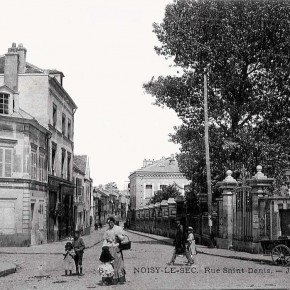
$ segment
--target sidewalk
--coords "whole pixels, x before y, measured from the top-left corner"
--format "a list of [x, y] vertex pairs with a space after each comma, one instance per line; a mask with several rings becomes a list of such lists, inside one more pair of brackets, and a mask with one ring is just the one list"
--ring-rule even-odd
[[[271, 256], [260, 254], [256, 254], [231, 250], [214, 248], [209, 248], [205, 246], [201, 245], [197, 245], [197, 253], [214, 256], [223, 257], [234, 259], [244, 260], [249, 261], [254, 261], [263, 264], [272, 264], [272, 261]], [[129, 232], [143, 236], [148, 237], [163, 243], [171, 245], [173, 244], [173, 239], [166, 237], [151, 234], [147, 233], [139, 232], [131, 230], [126, 230]]]
[[[35, 254], [62, 254], [66, 243], [69, 239], [64, 240], [46, 244], [30, 246], [31, 247], [0, 247], [0, 277], [16, 272], [17, 265], [11, 262], [1, 260], [1, 255], [10, 254], [30, 254], [28, 255]], [[86, 248], [90, 248], [101, 242], [105, 229], [105, 228], [100, 229], [102, 230], [95, 231], [92, 227], [90, 235], [82, 236], [85, 244]]]
[[[70, 239], [65, 239], [65, 240], [53, 242], [53, 243], [42, 244], [40, 245], [35, 245], [28, 247], [0, 247], [0, 254], [62, 254], [64, 250], [65, 245], [67, 241], [70, 241]], [[105, 228], [100, 229], [102, 230], [95, 231], [92, 227], [90, 235], [86, 235], [82, 237], [84, 241], [86, 248], [90, 248], [99, 243], [102, 239], [105, 229]]]

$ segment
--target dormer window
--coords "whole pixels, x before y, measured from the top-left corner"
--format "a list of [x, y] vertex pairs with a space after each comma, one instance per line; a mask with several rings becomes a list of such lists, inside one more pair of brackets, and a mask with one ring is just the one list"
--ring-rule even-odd
[[0, 93], [0, 114], [9, 114], [9, 99], [10, 95], [5, 93]]

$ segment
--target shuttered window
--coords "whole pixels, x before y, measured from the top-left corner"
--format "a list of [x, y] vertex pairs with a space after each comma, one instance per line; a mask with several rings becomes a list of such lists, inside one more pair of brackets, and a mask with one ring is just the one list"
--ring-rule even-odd
[[35, 180], [36, 180], [37, 176], [37, 157], [36, 152], [32, 151], [31, 154], [31, 178]]
[[0, 146], [0, 177], [12, 177], [12, 149], [10, 148], [1, 148]]
[[44, 181], [45, 179], [45, 157], [42, 155], [40, 155], [39, 158], [39, 179], [40, 181]]

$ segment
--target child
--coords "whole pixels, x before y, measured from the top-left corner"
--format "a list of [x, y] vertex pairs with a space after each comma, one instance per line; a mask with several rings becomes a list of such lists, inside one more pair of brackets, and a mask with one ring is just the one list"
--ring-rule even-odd
[[85, 247], [84, 241], [83, 240], [80, 236], [80, 235], [79, 231], [75, 231], [74, 239], [72, 243], [73, 247], [75, 251], [75, 258], [76, 274], [79, 275], [83, 275], [82, 270], [83, 272], [82, 264], [83, 254]]
[[187, 243], [186, 247], [192, 260], [192, 263], [194, 263], [194, 255], [196, 255], [196, 250], [195, 241], [193, 233], [193, 229], [192, 227], [188, 227], [188, 232]]
[[64, 255], [65, 273], [66, 277], [68, 274], [68, 270], [70, 276], [72, 275], [72, 271], [74, 267], [74, 261], [75, 253], [73, 249], [72, 243], [71, 242], [67, 242], [65, 246], [65, 253], [62, 255]]
[[102, 284], [105, 285], [112, 285], [113, 280], [114, 270], [112, 264], [114, 260], [114, 259], [110, 253], [109, 249], [110, 248], [106, 246], [102, 248], [102, 252], [100, 258], [101, 264], [98, 269], [100, 276], [101, 274], [102, 280]]

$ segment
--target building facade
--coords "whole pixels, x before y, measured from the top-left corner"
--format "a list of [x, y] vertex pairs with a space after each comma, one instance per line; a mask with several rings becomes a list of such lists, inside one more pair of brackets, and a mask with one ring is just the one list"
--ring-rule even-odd
[[18, 69], [18, 54], [10, 51], [4, 56], [0, 57], [0, 246], [26, 246], [43, 243], [47, 243], [47, 191], [48, 187], [47, 180], [48, 145], [51, 135], [48, 129], [42, 126], [29, 114], [19, 106], [19, 100], [20, 92], [16, 75], [15, 74]]
[[48, 159], [46, 163], [48, 175], [47, 205], [46, 209], [47, 213], [47, 219], [46, 224], [48, 241], [55, 241], [66, 237], [72, 234], [73, 228], [73, 202], [74, 186], [72, 178], [72, 162], [74, 143], [73, 144], [74, 128], [74, 114], [77, 107], [73, 100], [65, 90], [63, 86], [63, 73], [56, 70], [47, 70], [41, 69], [27, 62], [26, 59], [27, 50], [20, 43], [16, 48], [16, 44], [12, 44], [5, 56], [0, 57], [0, 68], [3, 68], [0, 75], [0, 86], [6, 86], [13, 90], [14, 98], [13, 102], [8, 100], [9, 109], [14, 102], [16, 108], [20, 107], [24, 111], [34, 118], [40, 125], [50, 132], [50, 137], [47, 143]]
[[90, 226], [92, 222], [91, 213], [91, 205], [92, 191], [93, 189], [92, 184], [92, 180], [90, 177], [89, 159], [87, 155], [76, 155], [73, 159], [73, 175], [74, 181], [76, 188], [74, 198], [74, 217], [75, 229], [80, 230], [85, 234], [90, 234]]
[[137, 170], [130, 174], [129, 178], [130, 182], [130, 203], [131, 209], [137, 209], [147, 205], [150, 199], [154, 194], [157, 191], [162, 189], [162, 187], [174, 184], [179, 188], [181, 194], [184, 194], [185, 187], [189, 185], [190, 181], [180, 172], [177, 161], [172, 154], [171, 157], [167, 158], [163, 157], [162, 159], [154, 161], [155, 160], [144, 160], [142, 168]]

